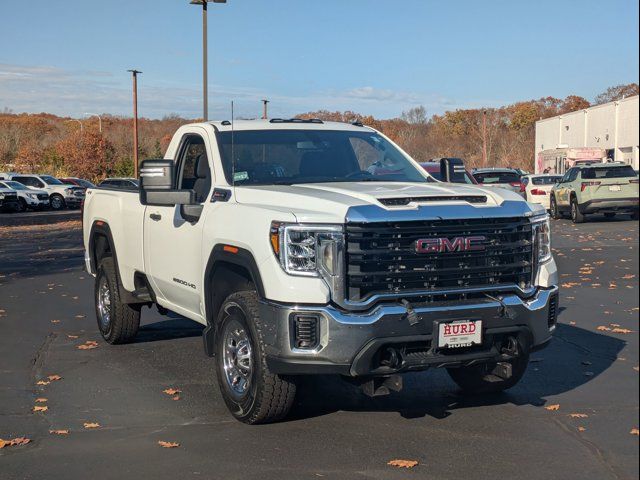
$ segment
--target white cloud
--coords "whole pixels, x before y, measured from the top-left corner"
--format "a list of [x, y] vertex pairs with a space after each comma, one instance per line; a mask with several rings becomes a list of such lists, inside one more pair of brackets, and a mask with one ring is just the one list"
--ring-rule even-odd
[[[27, 66], [0, 64], [0, 109], [8, 108], [15, 112], [47, 112], [65, 116], [81, 117], [85, 112], [101, 112], [119, 115], [131, 115], [131, 92], [130, 77], [102, 71], [84, 70], [71, 71], [51, 66]], [[237, 117], [253, 117], [261, 114], [261, 98], [271, 99], [270, 112], [272, 116], [288, 117], [300, 113], [318, 110], [350, 110], [383, 118], [398, 116], [404, 110], [423, 104], [431, 114], [457, 107], [452, 100], [433, 94], [382, 89], [371, 86], [364, 86], [343, 90], [312, 91], [307, 95], [284, 95], [250, 87], [226, 87], [218, 85], [210, 85], [210, 118], [230, 118], [230, 101], [235, 101]], [[139, 83], [139, 107], [140, 115], [153, 118], [158, 118], [168, 114], [176, 114], [189, 118], [195, 118], [201, 115], [201, 86], [196, 83], [189, 85], [175, 85], [159, 82], [142, 74]]]

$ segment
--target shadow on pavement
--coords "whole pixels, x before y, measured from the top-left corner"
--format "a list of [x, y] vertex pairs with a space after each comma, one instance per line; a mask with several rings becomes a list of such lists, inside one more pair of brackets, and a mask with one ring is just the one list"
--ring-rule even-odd
[[404, 375], [404, 388], [401, 392], [382, 397], [371, 398], [364, 395], [360, 389], [334, 376], [305, 377], [300, 379], [300, 386], [295, 408], [288, 420], [295, 420], [325, 415], [338, 411], [386, 411], [397, 412], [405, 418], [416, 418], [429, 416], [440, 419], [448, 417], [456, 410], [481, 406], [509, 404], [543, 406], [546, 402], [546, 397], [553, 396], [575, 389], [592, 380], [609, 368], [625, 345], [624, 341], [572, 326], [560, 324], [553, 340], [547, 349], [534, 353], [527, 373], [519, 385], [504, 393], [478, 396], [463, 396], [449, 379], [445, 371], [440, 369]]

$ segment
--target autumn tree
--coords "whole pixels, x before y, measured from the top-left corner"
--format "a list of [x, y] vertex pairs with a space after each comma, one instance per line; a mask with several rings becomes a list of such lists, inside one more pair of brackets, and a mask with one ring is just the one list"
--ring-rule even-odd
[[628, 97], [638, 95], [640, 92], [639, 85], [636, 83], [632, 83], [628, 84], [623, 84], [611, 87], [610, 87], [602, 93], [596, 96], [594, 102], [595, 105], [599, 105], [610, 102], [615, 101]]

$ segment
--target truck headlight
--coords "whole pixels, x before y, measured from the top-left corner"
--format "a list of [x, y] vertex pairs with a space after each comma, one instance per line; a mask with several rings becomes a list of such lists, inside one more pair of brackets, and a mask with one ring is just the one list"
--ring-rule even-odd
[[550, 218], [546, 215], [543, 218], [538, 220], [534, 219], [533, 224], [533, 240], [537, 263], [540, 264], [552, 259], [551, 242]]
[[322, 277], [331, 284], [340, 276], [343, 254], [344, 239], [342, 225], [307, 225], [272, 222], [270, 232], [270, 241], [272, 249], [284, 271], [290, 275]]
[[64, 189], [65, 194], [70, 195], [73, 193], [73, 188], [65, 188], [65, 191]]
[[37, 199], [37, 194], [32, 193], [28, 193], [26, 194], [28, 198], [33, 199]]

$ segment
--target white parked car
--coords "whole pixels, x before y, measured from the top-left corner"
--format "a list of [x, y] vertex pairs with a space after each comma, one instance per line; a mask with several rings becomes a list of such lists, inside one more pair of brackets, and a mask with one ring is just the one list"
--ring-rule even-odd
[[472, 174], [479, 184], [485, 187], [490, 187], [506, 189], [520, 194], [521, 188], [521, 175], [518, 170], [507, 168], [481, 168], [479, 169], [474, 169]]
[[49, 194], [43, 190], [33, 190], [18, 182], [9, 180], [0, 181], [0, 188], [8, 189], [16, 193], [19, 201], [21, 211], [24, 211], [28, 209], [38, 210], [50, 207], [49, 206]]
[[522, 195], [528, 202], [542, 205], [546, 210], [550, 210], [550, 193], [554, 185], [562, 179], [562, 175], [538, 174], [533, 174], [522, 177]]
[[60, 210], [66, 207], [73, 208], [78, 208], [85, 196], [85, 189], [74, 185], [65, 184], [58, 179], [50, 175], [28, 174], [7, 174], [4, 179], [18, 182], [34, 190], [43, 190], [47, 192], [49, 196], [50, 205], [53, 210]]

